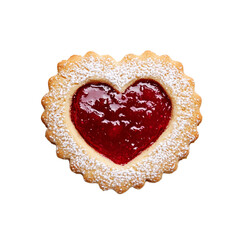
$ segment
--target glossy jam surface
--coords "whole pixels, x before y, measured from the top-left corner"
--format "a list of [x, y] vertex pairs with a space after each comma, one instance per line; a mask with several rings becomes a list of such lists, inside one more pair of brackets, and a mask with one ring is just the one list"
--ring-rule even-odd
[[164, 131], [168, 124], [171, 117], [172, 106], [171, 101], [164, 90], [156, 81], [148, 79], [142, 79], [137, 81], [132, 85], [126, 89], [124, 93], [117, 92], [114, 88], [107, 84], [103, 83], [90, 83], [83, 86], [78, 89], [73, 97], [70, 111], [71, 119], [76, 128], [80, 134], [88, 144], [101, 154], [113, 161], [114, 163], [122, 165], [126, 164], [155, 142]]

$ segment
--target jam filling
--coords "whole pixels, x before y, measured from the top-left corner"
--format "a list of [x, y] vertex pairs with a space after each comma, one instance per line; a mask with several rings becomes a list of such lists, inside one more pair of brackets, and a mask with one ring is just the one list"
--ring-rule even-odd
[[171, 101], [162, 87], [156, 81], [149, 79], [142, 79], [137, 81], [132, 85], [126, 89], [124, 93], [117, 92], [114, 88], [107, 84], [99, 82], [89, 83], [79, 88], [73, 96], [70, 111], [71, 119], [75, 127], [86, 142], [89, 145], [101, 154], [108, 158], [115, 163], [121, 165], [125, 165], [154, 143], [165, 130], [171, 117], [172, 106]]

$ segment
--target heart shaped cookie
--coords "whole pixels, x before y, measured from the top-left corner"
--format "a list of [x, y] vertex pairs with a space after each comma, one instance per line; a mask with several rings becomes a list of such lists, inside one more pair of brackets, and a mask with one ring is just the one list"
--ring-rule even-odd
[[200, 108], [201, 98], [195, 93], [193, 80], [185, 75], [181, 64], [173, 61], [167, 56], [159, 56], [147, 50], [142, 56], [127, 55], [119, 63], [109, 56], [100, 56], [92, 52], [87, 53], [84, 57], [78, 56], [72, 56], [69, 60], [58, 63], [58, 74], [49, 80], [49, 92], [43, 97], [42, 102], [45, 109], [42, 119], [47, 128], [46, 137], [57, 146], [57, 155], [62, 158], [69, 159], [72, 171], [82, 174], [87, 182], [97, 182], [103, 190], [112, 189], [119, 193], [125, 192], [132, 186], [136, 188], [141, 188], [146, 180], [153, 182], [160, 181], [163, 172], [169, 173], [176, 170], [178, 161], [188, 155], [189, 144], [198, 138], [197, 127], [201, 120]]

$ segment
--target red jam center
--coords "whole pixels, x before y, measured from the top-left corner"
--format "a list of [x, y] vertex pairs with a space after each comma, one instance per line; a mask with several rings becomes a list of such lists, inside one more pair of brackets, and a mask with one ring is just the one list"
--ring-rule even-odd
[[137, 81], [132, 85], [126, 89], [125, 93], [119, 93], [112, 87], [104, 83], [90, 83], [83, 86], [78, 89], [73, 97], [70, 113], [72, 121], [78, 131], [88, 144], [101, 154], [113, 161], [114, 163], [122, 165], [126, 164], [140, 154], [144, 150], [154, 143], [165, 130], [171, 117], [172, 106], [171, 101], [162, 87], [156, 81], [148, 79], [142, 79]]

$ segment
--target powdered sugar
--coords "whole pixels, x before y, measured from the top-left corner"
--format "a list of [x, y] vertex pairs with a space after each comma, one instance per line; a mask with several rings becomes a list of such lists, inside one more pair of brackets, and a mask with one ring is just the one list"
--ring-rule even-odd
[[[187, 155], [189, 148], [189, 144], [197, 138], [197, 130], [196, 128], [200, 121], [199, 104], [199, 98], [194, 92], [194, 87], [191, 83], [191, 79], [184, 75], [180, 68], [176, 66], [173, 61], [164, 61], [160, 58], [145, 57], [145, 59], [137, 57], [126, 58], [118, 64], [112, 58], [91, 56], [80, 58], [76, 61], [66, 61], [55, 77], [56, 84], [51, 87], [49, 92], [45, 98], [51, 98], [51, 101], [45, 104], [45, 110], [46, 114], [45, 121], [47, 124], [50, 137], [52, 142], [56, 143], [58, 149], [61, 149], [64, 158], [70, 158], [70, 163], [72, 170], [83, 174], [86, 180], [96, 182], [98, 182], [102, 189], [107, 189], [111, 188], [119, 192], [125, 191], [130, 187], [141, 187], [146, 180], [153, 181], [159, 181], [163, 172], [171, 172], [176, 169], [178, 161]], [[77, 144], [70, 132], [64, 120], [66, 108], [66, 96], [74, 86], [83, 84], [89, 79], [94, 79], [99, 80], [104, 79], [120, 90], [124, 88], [130, 81], [149, 78], [155, 79], [159, 81], [171, 98], [174, 107], [173, 118], [168, 130], [163, 138], [151, 147], [152, 151], [148, 153], [140, 160], [131, 162], [123, 167], [114, 167], [111, 163], [110, 165], [95, 158], [89, 157], [87, 150]]]

